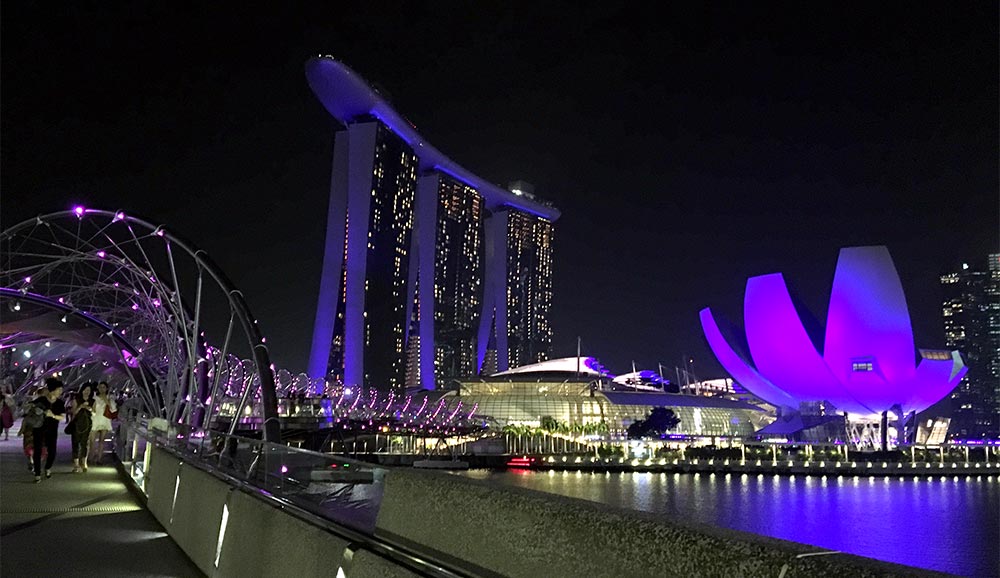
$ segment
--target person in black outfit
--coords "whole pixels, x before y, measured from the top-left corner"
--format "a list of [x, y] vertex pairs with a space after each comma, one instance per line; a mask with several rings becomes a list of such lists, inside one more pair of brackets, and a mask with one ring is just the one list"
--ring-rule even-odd
[[73, 473], [87, 472], [88, 468], [87, 461], [92, 423], [92, 414], [94, 405], [96, 384], [87, 381], [73, 398], [71, 406], [71, 412], [72, 420], [69, 426], [72, 441]]
[[45, 409], [45, 418], [42, 426], [33, 430], [34, 453], [33, 451], [35, 483], [39, 483], [41, 479], [41, 462], [43, 447], [47, 452], [45, 463], [45, 478], [51, 478], [51, 468], [55, 460], [57, 439], [59, 425], [65, 416], [65, 405], [61, 397], [64, 386], [60, 380], [53, 378], [46, 379], [47, 392], [31, 402]]

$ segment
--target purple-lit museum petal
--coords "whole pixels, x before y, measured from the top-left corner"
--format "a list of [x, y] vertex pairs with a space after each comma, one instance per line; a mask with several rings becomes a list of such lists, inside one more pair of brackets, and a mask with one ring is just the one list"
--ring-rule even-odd
[[952, 391], [966, 371], [959, 352], [923, 351], [924, 361], [916, 368], [912, 330], [901, 283], [885, 246], [844, 248], [840, 253], [830, 301], [822, 360], [802, 324], [781, 274], [758, 276], [748, 280], [745, 299], [745, 327], [754, 367], [735, 353], [722, 336], [708, 308], [701, 312], [702, 326], [709, 343], [724, 368], [750, 391], [768, 401], [777, 399], [780, 393], [792, 400], [780, 403], [796, 409], [803, 403], [828, 401], [839, 411], [868, 417], [901, 406], [904, 413], [925, 410]]
[[797, 399], [829, 401], [840, 411], [855, 413], [871, 413], [871, 410], [856, 401], [830, 372], [806, 333], [795, 308], [782, 275], [777, 273], [750, 278], [747, 283], [744, 306], [744, 318], [747, 340], [755, 367], [774, 385]]
[[[883, 246], [841, 248], [834, 278], [827, 319], [824, 349], [824, 358], [834, 375], [846, 382], [855, 360], [876, 360], [881, 373], [889, 384], [906, 384], [915, 372], [915, 354], [912, 330], [903, 289], [887, 248]], [[886, 399], [906, 397], [902, 391], [887, 392]]]
[[906, 398], [896, 394], [892, 386], [878, 370], [870, 371], [853, 371], [848, 373], [843, 383], [846, 390], [851, 395], [864, 400], [868, 411], [858, 413], [865, 414], [879, 414], [890, 409], [894, 404], [902, 404]]
[[720, 363], [733, 378], [750, 392], [773, 405], [797, 409], [799, 404], [794, 398], [772, 384], [753, 368], [748, 365], [732, 348], [724, 338], [709, 308], [699, 311], [704, 334], [713, 352]]
[[956, 387], [958, 383], [968, 370], [957, 351], [951, 353], [953, 358], [944, 360], [932, 359], [923, 359], [917, 367], [909, 388], [910, 395], [903, 407], [904, 412], [915, 411], [919, 413], [945, 397]]

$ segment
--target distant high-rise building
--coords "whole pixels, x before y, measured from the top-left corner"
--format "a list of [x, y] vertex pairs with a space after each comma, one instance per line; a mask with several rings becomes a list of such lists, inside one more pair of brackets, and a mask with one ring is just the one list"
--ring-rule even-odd
[[961, 270], [941, 276], [943, 295], [943, 310], [946, 344], [962, 353], [969, 370], [951, 395], [953, 411], [949, 437], [955, 439], [1000, 437], [1000, 254], [991, 254], [988, 258], [988, 266], [984, 269], [963, 264]]
[[[487, 357], [498, 371], [547, 359], [553, 338], [548, 314], [552, 297], [552, 225], [560, 212], [537, 198], [530, 184], [518, 181], [507, 190], [480, 179], [443, 155], [418, 135], [414, 127], [350, 69], [330, 57], [311, 58], [306, 68], [310, 86], [329, 112], [345, 127], [336, 133], [324, 263], [308, 375], [384, 389], [416, 385], [431, 389], [447, 378], [482, 374]], [[490, 357], [485, 354], [488, 344], [499, 344]]]
[[550, 221], [515, 210], [510, 210], [507, 217], [507, 304], [509, 368], [546, 361], [551, 356], [552, 338], [549, 313], [552, 301], [552, 246], [554, 230]]
[[476, 344], [479, 322], [482, 312], [484, 261], [484, 230], [485, 210], [483, 198], [476, 190], [446, 175], [433, 175], [438, 184], [434, 266], [434, 366], [436, 378], [476, 375], [477, 371]]

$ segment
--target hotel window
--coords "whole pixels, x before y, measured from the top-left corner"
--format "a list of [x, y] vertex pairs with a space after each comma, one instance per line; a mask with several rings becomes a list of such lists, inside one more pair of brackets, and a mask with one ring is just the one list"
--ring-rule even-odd
[[852, 362], [852, 371], [857, 372], [869, 372], [873, 371], [873, 362]]

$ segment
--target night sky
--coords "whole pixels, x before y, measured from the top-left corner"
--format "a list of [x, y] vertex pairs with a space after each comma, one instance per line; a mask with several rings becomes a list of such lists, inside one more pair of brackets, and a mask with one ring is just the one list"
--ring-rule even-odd
[[561, 209], [555, 252], [554, 354], [572, 355], [580, 335], [585, 354], [596, 355], [615, 372], [662, 363], [670, 369], [690, 355], [701, 378], [722, 376], [702, 337], [696, 312], [708, 305], [739, 322], [746, 277], [780, 271], [805, 304], [823, 319], [839, 247], [866, 244], [888, 245], [908, 297], [918, 348], [944, 346], [937, 275], [998, 250], [998, 15], [996, 2], [831, 4], [689, 3], [616, 6], [612, 3], [410, 2], [323, 3], [312, 10], [257, 12], [250, 3], [132, 3], [128, 9], [19, 1], [2, 4], [2, 224], [76, 205], [129, 211], [169, 226], [207, 250], [245, 293], [268, 338], [275, 363], [294, 371], [305, 370], [319, 280], [335, 124], [307, 87], [302, 66], [312, 54], [332, 54], [377, 86], [432, 144], [468, 169], [499, 185], [523, 178]]

